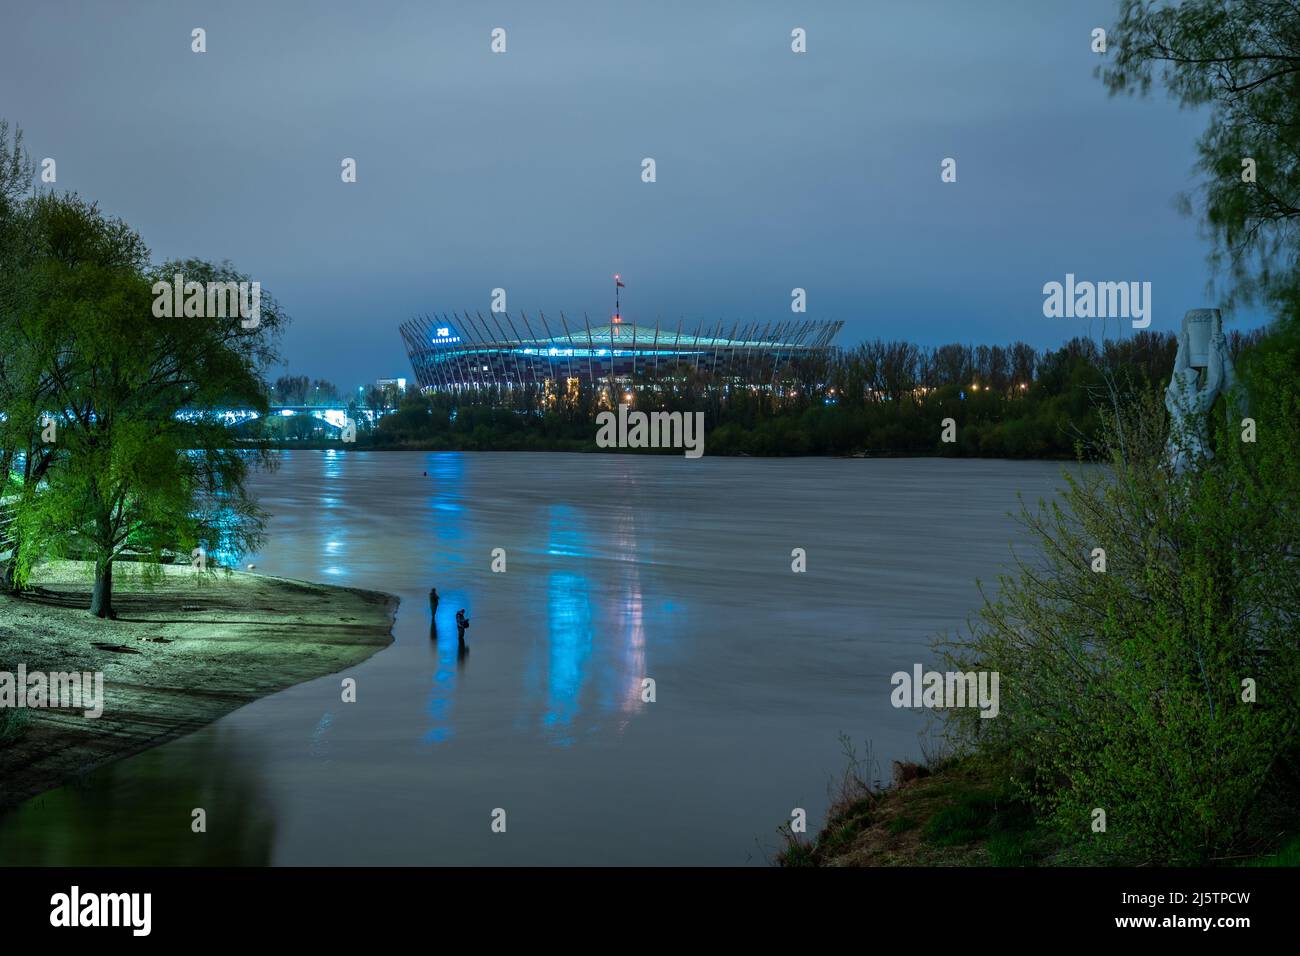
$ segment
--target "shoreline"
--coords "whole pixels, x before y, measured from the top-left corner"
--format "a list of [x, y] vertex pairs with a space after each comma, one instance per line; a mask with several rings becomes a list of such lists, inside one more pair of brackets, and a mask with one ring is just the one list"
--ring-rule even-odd
[[116, 621], [99, 621], [88, 614], [90, 583], [82, 562], [59, 562], [41, 569], [35, 595], [0, 594], [0, 672], [88, 672], [103, 673], [103, 714], [87, 719], [81, 709], [19, 708], [17, 736], [6, 741], [0, 733], [0, 813], [107, 764], [186, 735], [247, 704], [297, 684], [347, 670], [393, 643], [392, 631], [399, 599], [393, 594], [234, 571], [199, 577], [186, 566], [163, 566], [163, 579], [149, 590], [127, 562], [114, 567]]
[[[853, 766], [842, 777], [822, 827], [810, 836], [796, 835], [785, 824], [781, 829], [785, 843], [773, 861], [780, 867], [905, 868], [948, 867], [1026, 867], [1135, 866], [1133, 860], [1117, 860], [1081, 853], [1078, 847], [1067, 847], [1049, 825], [1040, 821], [1026, 799], [1011, 785], [1008, 767], [970, 755], [937, 760], [933, 763], [894, 762], [891, 782], [883, 787], [867, 783]], [[1300, 865], [1300, 834], [1293, 828], [1269, 829], [1270, 838], [1248, 855], [1201, 864], [1205, 868], [1241, 866], [1294, 867]]]
[[[248, 443], [272, 451], [315, 451], [330, 450], [350, 452], [426, 452], [478, 454], [482, 453], [569, 454], [580, 455], [681, 457], [681, 448], [653, 449], [622, 449], [539, 447], [508, 446], [487, 448], [447, 447], [428, 444], [398, 444], [378, 445], [359, 443], [344, 444], [338, 441], [304, 441], [293, 443]], [[841, 453], [774, 455], [751, 454], [746, 452], [709, 454], [702, 456], [723, 459], [785, 460], [800, 459], [872, 460], [929, 460], [1031, 462], [1070, 463], [1080, 460], [1074, 455], [1044, 455], [1019, 457], [949, 454], [936, 451], [924, 453], [881, 450], [864, 453]]]

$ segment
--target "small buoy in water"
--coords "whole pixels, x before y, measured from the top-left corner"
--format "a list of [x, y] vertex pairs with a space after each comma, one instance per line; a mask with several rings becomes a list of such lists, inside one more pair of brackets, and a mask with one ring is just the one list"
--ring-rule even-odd
[[247, 565], [247, 569], [252, 570], [256, 567], [255, 563], [250, 563]]

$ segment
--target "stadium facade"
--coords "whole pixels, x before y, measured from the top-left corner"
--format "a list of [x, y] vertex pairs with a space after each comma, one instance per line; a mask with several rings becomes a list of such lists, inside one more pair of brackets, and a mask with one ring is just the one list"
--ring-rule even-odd
[[492, 313], [488, 316], [463, 314], [440, 318], [421, 317], [401, 324], [401, 332], [420, 389], [442, 391], [566, 382], [573, 379], [593, 384], [611, 380], [630, 381], [639, 376], [671, 375], [684, 366], [734, 382], [761, 385], [773, 383], [783, 368], [799, 359], [827, 357], [833, 348], [831, 341], [844, 323], [837, 321], [794, 321], [741, 325], [705, 327], [701, 321], [692, 331], [678, 323], [671, 328], [635, 324], [619, 317], [594, 327], [584, 318], [580, 326], [561, 317], [557, 322], [541, 316], [531, 320], [522, 314]]

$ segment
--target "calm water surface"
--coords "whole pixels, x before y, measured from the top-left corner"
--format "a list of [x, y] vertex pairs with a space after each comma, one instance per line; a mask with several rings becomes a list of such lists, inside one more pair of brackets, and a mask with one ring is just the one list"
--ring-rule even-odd
[[[934, 635], [961, 626], [978, 605], [976, 578], [992, 582], [1025, 537], [1009, 513], [1059, 487], [1061, 466], [1049, 462], [686, 458], [615, 455], [299, 452], [285, 453], [279, 472], [258, 476], [254, 488], [271, 514], [269, 546], [251, 559], [267, 574], [376, 589], [401, 596], [393, 645], [357, 667], [264, 698], [183, 739], [93, 772], [81, 783], [36, 798], [0, 821], [0, 863], [497, 864], [753, 864], [766, 862], [793, 807], [805, 807], [813, 829], [823, 821], [829, 781], [845, 767], [840, 735], [871, 749], [886, 778], [891, 759], [918, 757], [930, 723], [926, 715], [891, 708], [891, 673], [938, 662], [928, 647]], [[458, 654], [453, 616], [463, 606], [472, 620], [468, 654]], [[429, 586], [441, 592], [437, 640], [430, 639]], [[340, 702], [341, 677], [357, 679], [357, 703]], [[208, 833], [189, 831], [193, 807], [207, 809]], [[791, 573], [793, 548], [807, 549], [807, 574]], [[506, 809], [507, 833], [489, 829], [494, 808]], [[506, 550], [507, 573], [490, 571], [495, 548]], [[655, 680], [656, 702], [641, 702], [645, 677]]]

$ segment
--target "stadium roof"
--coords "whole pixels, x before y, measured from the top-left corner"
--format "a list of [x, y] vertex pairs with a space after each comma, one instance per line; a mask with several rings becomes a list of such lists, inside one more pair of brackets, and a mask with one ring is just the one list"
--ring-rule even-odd
[[[747, 347], [768, 346], [780, 343], [782, 337], [778, 334], [759, 338], [743, 339], [734, 339], [717, 335], [702, 335], [688, 332], [675, 326], [655, 328], [623, 322], [590, 327], [590, 337], [592, 341], [601, 344], [630, 345], [634, 342], [639, 345], [649, 345], [657, 340], [660, 345], [679, 347]], [[572, 335], [561, 335], [537, 339], [537, 344], [567, 345], [579, 340], [587, 341], [587, 326], [572, 330]]]
[[565, 347], [588, 343], [619, 348], [635, 343], [639, 347], [700, 349], [817, 348], [826, 346], [843, 323], [838, 321], [788, 320], [769, 322], [732, 323], [729, 330], [721, 320], [706, 326], [702, 320], [695, 323], [693, 332], [686, 322], [653, 326], [624, 321], [590, 325], [585, 318], [581, 322], [547, 319], [539, 314], [530, 321], [524, 314], [460, 314], [415, 318], [401, 326], [409, 348], [440, 347], [474, 348]]

